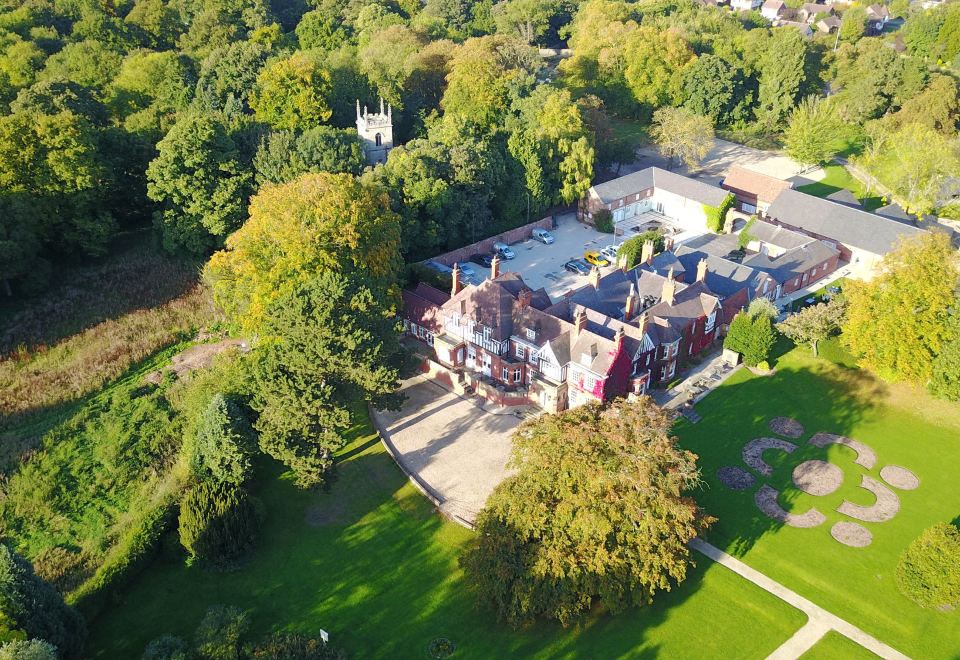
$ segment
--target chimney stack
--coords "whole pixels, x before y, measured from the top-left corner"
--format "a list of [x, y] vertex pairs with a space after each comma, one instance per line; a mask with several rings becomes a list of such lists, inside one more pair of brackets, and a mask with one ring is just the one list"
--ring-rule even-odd
[[591, 269], [588, 282], [592, 285], [594, 289], [598, 289], [600, 285], [601, 273], [599, 267], [595, 266]]
[[671, 306], [675, 303], [676, 284], [674, 277], [674, 269], [671, 265], [668, 275], [663, 284], [661, 296], [661, 302], [665, 302]]
[[451, 275], [452, 282], [451, 293], [451, 297], [455, 296], [462, 290], [461, 279], [461, 272], [458, 263], [454, 263]]
[[707, 260], [703, 257], [698, 263], [696, 281], [701, 283], [705, 282], [707, 274]]
[[495, 279], [499, 276], [500, 272], [500, 260], [499, 255], [494, 255], [490, 267], [490, 279]]
[[638, 321], [638, 326], [641, 332], [645, 334], [647, 329], [649, 317], [648, 312], [644, 311], [640, 314]]
[[624, 327], [621, 324], [616, 331], [614, 339], [618, 350], [622, 349], [622, 347], [625, 335]]
[[665, 251], [673, 252], [674, 247], [674, 238], [671, 236], [669, 236], [664, 239], [665, 247]]
[[637, 313], [639, 301], [634, 283], [631, 283], [625, 306], [625, 321], [631, 321]]
[[622, 255], [618, 257], [618, 266], [622, 272], [626, 272], [629, 270], [628, 265], [628, 260], [626, 255]]
[[650, 265], [652, 262], [654, 254], [654, 244], [652, 240], [648, 240], [643, 243], [641, 251], [641, 262], [645, 264]]
[[586, 330], [587, 322], [587, 316], [584, 308], [580, 307], [576, 311], [574, 315], [575, 336], [578, 336]]

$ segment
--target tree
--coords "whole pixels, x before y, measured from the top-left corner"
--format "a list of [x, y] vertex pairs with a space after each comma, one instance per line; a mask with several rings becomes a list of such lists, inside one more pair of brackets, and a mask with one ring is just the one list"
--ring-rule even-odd
[[748, 315], [754, 318], [764, 316], [770, 319], [774, 319], [780, 314], [780, 310], [770, 299], [763, 297], [759, 297], [752, 300], [747, 310]]
[[960, 318], [956, 312], [960, 307], [960, 298], [956, 303], [948, 324], [948, 338], [944, 343], [934, 363], [931, 381], [929, 387], [931, 393], [938, 397], [950, 400], [960, 400]]
[[594, 170], [609, 167], [616, 163], [616, 173], [619, 173], [622, 164], [632, 162], [635, 158], [637, 144], [630, 136], [618, 136], [614, 129], [604, 101], [595, 95], [587, 95], [576, 100], [580, 109], [583, 120], [594, 136], [592, 140], [596, 156]]
[[653, 28], [641, 27], [629, 37], [625, 47], [626, 66], [624, 70], [625, 81], [637, 102], [654, 109], [670, 104], [678, 104], [682, 99], [682, 82], [684, 69], [694, 60], [695, 56], [686, 41], [676, 31], [659, 31]]
[[792, 111], [785, 137], [785, 144], [788, 155], [795, 160], [805, 165], [818, 165], [830, 162], [843, 147], [843, 125], [828, 102], [817, 97], [811, 96], [804, 100]]
[[176, 10], [168, 3], [163, 0], [135, 0], [133, 7], [123, 20], [128, 24], [137, 28], [147, 37], [147, 45], [152, 48], [160, 50], [165, 50], [172, 47], [180, 33], [182, 27]]
[[669, 167], [673, 167], [674, 158], [678, 158], [690, 168], [696, 167], [712, 148], [714, 140], [714, 130], [709, 118], [696, 115], [684, 108], [663, 107], [653, 114], [653, 123], [650, 133], [662, 153], [669, 158]]
[[747, 109], [752, 103], [752, 93], [747, 90], [741, 72], [726, 61], [715, 55], [704, 54], [686, 66], [682, 74], [683, 106], [696, 115], [708, 117], [717, 125], [726, 125], [746, 117]]
[[201, 254], [221, 244], [224, 238], [243, 222], [250, 177], [241, 166], [236, 146], [223, 127], [213, 116], [191, 111], [180, 118], [157, 145], [158, 155], [150, 164], [147, 171], [149, 197], [162, 205], [155, 217], [163, 238], [164, 246], [169, 250], [183, 249], [196, 254]]
[[171, 635], [163, 635], [153, 640], [147, 645], [140, 660], [189, 660], [190, 656], [190, 650], [189, 646], [185, 640], [179, 637]]
[[328, 100], [331, 90], [331, 75], [313, 56], [298, 52], [288, 58], [277, 61], [263, 69], [258, 76], [255, 88], [249, 102], [256, 115], [257, 119], [279, 129], [305, 129], [328, 120], [332, 113]]
[[756, 109], [757, 118], [771, 128], [777, 127], [783, 121], [794, 106], [802, 93], [806, 80], [806, 69], [807, 47], [803, 38], [797, 30], [789, 27], [775, 29], [759, 64], [760, 70], [758, 98], [760, 103]]
[[364, 156], [355, 129], [338, 129], [328, 126], [319, 126], [308, 130], [299, 135], [291, 131], [274, 131], [262, 139], [253, 162], [258, 184], [289, 182], [308, 172], [323, 172], [359, 174], [365, 165]]
[[259, 515], [253, 499], [243, 487], [227, 481], [214, 481], [209, 480], [199, 482], [188, 491], [181, 502], [178, 523], [180, 542], [189, 553], [191, 561], [199, 561], [218, 566], [229, 565], [248, 554], [255, 544], [259, 526]]
[[86, 628], [82, 618], [75, 610], [65, 604], [61, 595], [49, 584], [36, 575], [30, 563], [5, 544], [0, 544], [0, 615], [29, 638], [42, 640], [56, 647], [62, 658], [80, 658], [86, 634]]
[[690, 560], [688, 542], [713, 522], [687, 494], [701, 482], [693, 453], [679, 450], [670, 434], [670, 420], [647, 398], [634, 402], [619, 401], [606, 405], [590, 404], [525, 422], [514, 434], [510, 466], [517, 471], [497, 487], [477, 519], [477, 534], [460, 561], [481, 603], [494, 609], [500, 618], [515, 626], [543, 617], [554, 618], [566, 625], [591, 609], [596, 599], [615, 614], [629, 607], [650, 604], [659, 592], [684, 579]]
[[927, 385], [933, 373], [935, 362], [947, 343], [952, 339], [950, 315], [957, 305], [956, 288], [960, 282], [960, 267], [948, 237], [940, 233], [925, 233], [916, 238], [901, 242], [896, 249], [884, 257], [874, 278], [868, 282], [850, 282], [844, 290], [849, 303], [846, 321], [843, 326], [843, 338], [861, 363], [886, 379], [907, 381], [923, 386]]
[[960, 144], [955, 137], [947, 138], [933, 129], [919, 124], [909, 124], [889, 136], [885, 142], [889, 149], [883, 158], [886, 166], [882, 166], [882, 175], [878, 177], [890, 188], [895, 199], [901, 203], [908, 212], [923, 215], [930, 213], [937, 206], [939, 193], [945, 180], [956, 173], [960, 167]]
[[839, 38], [846, 41], [855, 42], [864, 36], [867, 25], [867, 11], [862, 7], [851, 7], [844, 11], [839, 29]]
[[257, 644], [247, 648], [246, 652], [251, 660], [272, 660], [278, 658], [286, 660], [346, 660], [346, 654], [338, 649], [334, 649], [317, 637], [309, 637], [301, 634], [288, 632], [278, 632]]
[[940, 31], [944, 21], [944, 13], [935, 11], [919, 11], [908, 17], [902, 29], [904, 41], [909, 49], [913, 54], [923, 58], [937, 58], [943, 50], [937, 43]]
[[835, 297], [826, 303], [821, 303], [807, 307], [787, 317], [784, 321], [777, 324], [777, 329], [797, 344], [806, 343], [810, 344], [814, 356], [818, 356], [818, 343], [836, 333], [840, 328], [844, 318], [846, 306], [843, 298]]
[[896, 578], [897, 586], [903, 594], [922, 607], [944, 610], [950, 610], [960, 604], [960, 533], [956, 526], [946, 523], [937, 523], [926, 530], [905, 549], [897, 565]]
[[327, 12], [319, 10], [314, 10], [306, 13], [302, 16], [296, 26], [295, 31], [300, 47], [305, 50], [314, 49], [320, 49], [332, 51], [346, 44], [349, 39], [348, 33], [339, 17], [334, 16]]
[[218, 393], [213, 396], [201, 417], [197, 432], [195, 453], [193, 458], [194, 470], [204, 478], [208, 478], [216, 482], [224, 482], [240, 486], [249, 478], [252, 468], [250, 447], [251, 433], [248, 420], [236, 402]]
[[261, 413], [255, 425], [260, 434], [260, 449], [291, 467], [299, 487], [311, 487], [322, 483], [333, 463], [334, 452], [346, 443], [346, 432], [352, 424], [357, 403], [363, 401], [382, 407], [392, 407], [399, 403], [396, 391], [402, 355], [393, 307], [384, 307], [386, 295], [360, 272], [344, 273], [323, 270], [269, 306], [265, 334], [271, 340], [262, 343], [250, 355], [255, 386], [254, 407]]
[[211, 51], [200, 65], [197, 88], [197, 95], [210, 105], [210, 109], [223, 109], [233, 101], [239, 101], [245, 108], [255, 88], [257, 79], [266, 61], [268, 54], [267, 50], [263, 45], [249, 41], [238, 41]]
[[907, 100], [898, 112], [883, 118], [890, 132], [894, 132], [904, 126], [911, 124], [919, 124], [935, 130], [948, 138], [956, 136], [958, 121], [960, 121], [960, 91], [955, 80], [949, 76], [936, 74], [932, 76], [926, 88], [922, 93]]
[[748, 312], [741, 312], [737, 314], [731, 323], [727, 335], [724, 340], [724, 348], [742, 354], [745, 365], [754, 366], [767, 360], [776, 340], [776, 336], [771, 323], [771, 317], [766, 314], [765, 310], [757, 308], [755, 316]]
[[385, 193], [377, 185], [343, 174], [307, 174], [290, 183], [265, 188], [250, 201], [249, 220], [227, 240], [226, 250], [214, 254], [205, 268], [205, 275], [212, 285], [214, 300], [246, 334], [259, 334], [263, 330], [267, 309], [273, 300], [294, 290], [320, 272], [351, 274], [360, 273], [369, 279], [385, 316], [391, 315], [397, 307], [399, 291], [395, 288], [403, 265], [399, 252], [399, 224], [397, 216], [390, 211]]
[[250, 622], [248, 614], [235, 607], [220, 605], [216, 605], [208, 609], [195, 634], [195, 648], [199, 656], [205, 660], [240, 660], [243, 641], [249, 630]]
[[532, 44], [549, 29], [551, 19], [561, 10], [561, 3], [557, 0], [506, 0], [494, 5], [493, 14], [498, 32], [520, 37], [527, 43]]
[[46, 641], [33, 639], [35, 640], [15, 640], [4, 643], [0, 646], [0, 660], [58, 660], [57, 651], [56, 647]]

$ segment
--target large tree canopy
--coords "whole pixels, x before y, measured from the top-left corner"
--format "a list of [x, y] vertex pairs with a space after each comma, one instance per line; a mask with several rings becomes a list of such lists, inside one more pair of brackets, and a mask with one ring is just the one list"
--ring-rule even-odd
[[518, 471], [498, 486], [478, 518], [477, 535], [461, 562], [482, 604], [491, 607], [506, 621], [516, 626], [540, 617], [556, 618], [566, 625], [588, 611], [596, 598], [614, 612], [651, 603], [656, 594], [683, 580], [690, 562], [689, 540], [704, 530], [711, 521], [689, 495], [700, 483], [694, 455], [678, 449], [669, 434], [671, 422], [663, 411], [646, 398], [636, 402], [618, 401], [607, 406], [591, 404], [526, 422], [514, 433], [511, 466]]

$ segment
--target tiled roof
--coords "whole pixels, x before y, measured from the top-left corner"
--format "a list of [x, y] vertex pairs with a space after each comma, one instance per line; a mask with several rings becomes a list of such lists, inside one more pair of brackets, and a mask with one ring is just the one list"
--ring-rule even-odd
[[793, 190], [785, 190], [769, 208], [768, 214], [781, 222], [878, 255], [888, 253], [900, 238], [918, 235], [923, 230], [877, 215], [861, 210], [852, 208]]
[[767, 254], [754, 254], [742, 260], [744, 265], [766, 272], [782, 283], [797, 275], [804, 273], [837, 255], [838, 251], [821, 241], [814, 240], [802, 246], [791, 249], [777, 256], [772, 258]]
[[770, 203], [784, 190], [792, 187], [792, 183], [756, 172], [737, 166], [733, 166], [728, 171], [721, 185], [725, 189], [755, 197], [765, 203]]
[[442, 321], [440, 310], [443, 298], [450, 298], [446, 294], [428, 285], [421, 283], [413, 290], [402, 290], [404, 317], [410, 321], [422, 327], [429, 329], [434, 332], [439, 332], [442, 328]]
[[758, 220], [753, 223], [748, 230], [749, 234], [759, 241], [765, 243], [779, 247], [786, 250], [802, 246], [816, 240], [809, 236], [786, 228], [775, 224]]
[[725, 297], [732, 296], [744, 288], [748, 288], [752, 297], [754, 292], [762, 287], [763, 283], [769, 276], [760, 270], [744, 265], [701, 251], [682, 246], [676, 249], [678, 259], [692, 272], [696, 272], [698, 263], [703, 259], [707, 259], [706, 287], [713, 293]]
[[855, 208], [862, 208], [862, 205], [857, 197], [849, 190], [842, 188], [826, 196], [826, 199]]
[[720, 205], [726, 196], [726, 192], [716, 186], [655, 167], [650, 167], [592, 187], [591, 190], [603, 203], [608, 204], [627, 196], [653, 188], [660, 189], [700, 203], [715, 207]]

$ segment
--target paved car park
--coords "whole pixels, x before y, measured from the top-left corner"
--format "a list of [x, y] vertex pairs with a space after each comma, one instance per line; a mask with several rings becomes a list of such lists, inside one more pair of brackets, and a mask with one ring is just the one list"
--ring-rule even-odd
[[512, 445], [511, 436], [521, 419], [515, 415], [487, 412], [471, 401], [449, 392], [433, 382], [418, 377], [404, 382], [402, 389], [407, 398], [400, 411], [374, 411], [374, 418], [382, 434], [391, 445], [396, 458], [403, 468], [440, 500], [443, 511], [472, 522], [495, 487], [509, 474], [506, 465]]
[[[591, 227], [578, 222], [572, 212], [557, 217], [557, 228], [550, 230], [555, 239], [554, 244], [546, 245], [531, 238], [510, 246], [517, 257], [510, 260], [501, 260], [500, 272], [515, 271], [521, 274], [528, 286], [535, 290], [543, 286], [552, 298], [557, 299], [569, 290], [577, 288], [586, 282], [586, 276], [574, 274], [564, 269], [564, 264], [571, 259], [582, 259], [585, 251], [601, 249], [616, 242], [613, 235], [600, 233]], [[489, 268], [470, 263], [482, 278], [489, 277]], [[605, 273], [615, 266], [611, 265], [600, 269]]]

